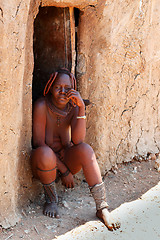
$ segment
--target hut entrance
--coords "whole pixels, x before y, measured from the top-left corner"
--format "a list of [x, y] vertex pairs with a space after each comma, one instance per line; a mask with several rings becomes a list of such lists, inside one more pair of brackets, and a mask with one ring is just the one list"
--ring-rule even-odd
[[[43, 95], [43, 90], [45, 85], [49, 78], [50, 74], [59, 68], [63, 67], [67, 68], [75, 74], [76, 56], [76, 49], [75, 18], [75, 12], [78, 17], [78, 11], [73, 8], [74, 7], [68, 8], [46, 7], [40, 7], [39, 12], [35, 20], [34, 25], [33, 49], [34, 53], [34, 68], [33, 77], [32, 96], [33, 102], [38, 98]], [[76, 25], [77, 23], [77, 17], [76, 18]]]

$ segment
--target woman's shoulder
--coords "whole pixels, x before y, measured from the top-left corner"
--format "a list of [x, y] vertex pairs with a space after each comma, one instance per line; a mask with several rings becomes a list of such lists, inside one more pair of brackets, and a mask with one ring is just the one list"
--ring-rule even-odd
[[42, 110], [46, 110], [46, 102], [44, 97], [43, 97], [39, 98], [39, 99], [35, 101], [34, 105], [34, 109], [36, 109], [39, 110], [37, 109]]

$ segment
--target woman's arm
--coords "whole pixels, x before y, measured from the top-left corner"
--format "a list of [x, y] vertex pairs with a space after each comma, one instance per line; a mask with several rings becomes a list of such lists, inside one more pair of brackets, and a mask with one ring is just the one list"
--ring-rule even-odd
[[74, 144], [78, 144], [84, 141], [86, 133], [86, 122], [85, 118], [77, 118], [80, 117], [84, 117], [85, 115], [85, 105], [82, 98], [81, 97], [78, 91], [71, 89], [67, 94], [68, 98], [70, 99], [77, 105], [74, 110], [74, 115], [71, 122], [71, 137]]
[[44, 99], [40, 99], [35, 102], [33, 112], [33, 146], [35, 147], [46, 146], [45, 141], [45, 136], [46, 118], [46, 104]]
[[[47, 146], [47, 144], [45, 142], [45, 137], [46, 119], [46, 105], [45, 100], [41, 99], [37, 101], [36, 101], [34, 105], [33, 118], [33, 146], [36, 148], [42, 146]], [[69, 174], [68, 175], [63, 177], [63, 175], [68, 169], [62, 161], [57, 157], [56, 161], [57, 167], [62, 174], [62, 181], [65, 186], [70, 188], [74, 187], [73, 175], [69, 172]]]

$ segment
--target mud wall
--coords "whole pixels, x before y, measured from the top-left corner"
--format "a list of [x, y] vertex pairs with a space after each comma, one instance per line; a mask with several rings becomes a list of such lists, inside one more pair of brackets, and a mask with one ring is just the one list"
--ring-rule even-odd
[[[95, 6], [96, 1], [42, 1], [43, 6], [49, 5], [57, 6], [58, 2], [65, 5], [79, 7], [81, 11], [78, 29], [78, 56], [77, 77], [83, 98], [89, 98], [92, 103], [87, 109], [87, 133], [86, 142], [90, 143], [95, 151], [103, 174], [117, 162], [129, 161], [136, 155], [146, 156], [147, 152], [159, 152], [160, 134], [159, 126], [160, 116], [158, 108], [160, 83], [159, 59], [160, 48], [158, 43], [160, 38], [159, 27], [160, 7], [157, 0], [141, 1], [107, 1], [99, 0]], [[20, 220], [21, 206], [37, 195], [37, 185], [34, 186], [30, 169], [29, 158], [31, 149], [32, 109], [32, 77], [34, 64], [33, 53], [33, 24], [41, 1], [29, 0], [10, 0], [6, 2], [1, 0], [0, 5], [0, 61], [1, 66], [0, 95], [1, 108], [0, 115], [0, 131], [1, 136], [0, 155], [0, 225], [6, 228]]]
[[[1, 108], [0, 115], [1, 120], [0, 133], [1, 138], [0, 153], [0, 216], [0, 225], [7, 228], [8, 227], [15, 224], [20, 218], [20, 212], [18, 208], [22, 206], [32, 195], [32, 178], [29, 161], [29, 157], [31, 149], [32, 107], [32, 83], [33, 61], [33, 55], [32, 50], [33, 40], [32, 36], [33, 32], [33, 21], [34, 9], [29, 0], [25, 1], [11, 0], [9, 1], [0, 1], [0, 52], [1, 61], [0, 96]], [[30, 13], [30, 9], [32, 9], [32, 14]]]
[[143, 0], [129, 1], [109, 1], [99, 1], [95, 7], [89, 7], [81, 14], [79, 27], [78, 66], [78, 76], [81, 92], [84, 98], [89, 98], [92, 104], [87, 111], [87, 136], [86, 141], [92, 145], [96, 153], [103, 174], [109, 169], [117, 163], [129, 161], [136, 156], [141, 156], [145, 158], [148, 152], [159, 152], [160, 144], [160, 118], [159, 105], [160, 97], [159, 93], [160, 89], [160, 73], [159, 69], [160, 63], [160, 48], [159, 44], [160, 34], [159, 30], [160, 24], [160, 7], [157, 0], [141, 1]]

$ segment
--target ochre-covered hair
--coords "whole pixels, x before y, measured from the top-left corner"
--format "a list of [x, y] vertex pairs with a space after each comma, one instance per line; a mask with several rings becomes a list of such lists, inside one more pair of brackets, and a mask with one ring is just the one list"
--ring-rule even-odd
[[43, 95], [46, 96], [48, 93], [51, 87], [58, 75], [59, 74], [66, 74], [70, 77], [71, 81], [71, 83], [74, 89], [76, 90], [76, 81], [75, 77], [69, 70], [65, 68], [62, 68], [58, 70], [54, 73], [52, 73], [44, 89]]

